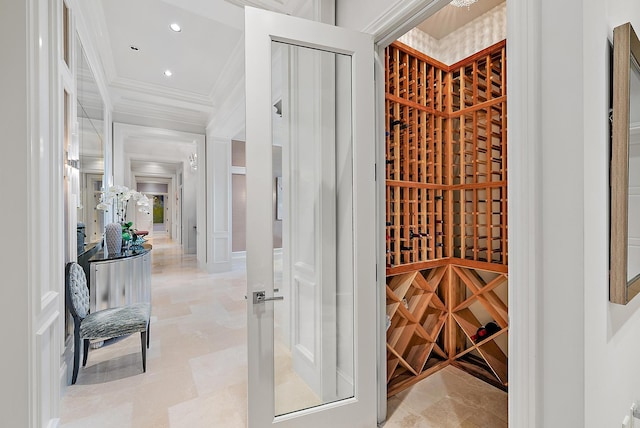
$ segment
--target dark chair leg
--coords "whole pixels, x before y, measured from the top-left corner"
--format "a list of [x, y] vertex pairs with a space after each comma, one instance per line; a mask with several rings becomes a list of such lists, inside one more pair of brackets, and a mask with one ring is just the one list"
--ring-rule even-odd
[[148, 322], [146, 335], [147, 341], [146, 345], [148, 349], [149, 348], [150, 336], [150, 322]]
[[80, 349], [80, 327], [78, 322], [74, 322], [74, 356], [73, 367], [72, 380], [72, 384], [75, 384], [76, 382], [79, 369]]
[[145, 331], [141, 332], [141, 340], [142, 354], [143, 372], [146, 372], [146, 361], [147, 337], [147, 333], [148, 332]]
[[82, 366], [85, 367], [87, 362], [88, 354], [89, 349], [90, 341], [89, 339], [84, 339], [83, 354], [83, 362]]

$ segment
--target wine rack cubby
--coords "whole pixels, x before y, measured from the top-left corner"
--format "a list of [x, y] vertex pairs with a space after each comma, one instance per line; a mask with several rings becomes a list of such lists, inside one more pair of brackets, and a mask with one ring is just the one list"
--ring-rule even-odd
[[388, 394], [392, 395], [450, 363], [502, 388], [508, 386], [506, 341], [508, 328], [506, 293], [508, 255], [507, 248], [507, 193], [506, 50], [504, 40], [449, 67], [397, 41], [386, 49], [386, 222], [387, 316]]

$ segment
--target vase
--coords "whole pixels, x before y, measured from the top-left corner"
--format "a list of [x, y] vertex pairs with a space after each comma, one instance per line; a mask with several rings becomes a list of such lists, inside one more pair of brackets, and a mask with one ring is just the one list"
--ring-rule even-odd
[[112, 255], [120, 253], [122, 248], [122, 226], [118, 223], [111, 223], [106, 225], [105, 230], [105, 243], [107, 250], [107, 255], [111, 256]]

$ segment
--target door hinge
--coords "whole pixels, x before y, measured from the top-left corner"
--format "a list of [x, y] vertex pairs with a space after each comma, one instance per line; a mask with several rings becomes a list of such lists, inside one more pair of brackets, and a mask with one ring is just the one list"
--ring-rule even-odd
[[374, 166], [374, 180], [377, 181], [377, 163], [375, 163]]

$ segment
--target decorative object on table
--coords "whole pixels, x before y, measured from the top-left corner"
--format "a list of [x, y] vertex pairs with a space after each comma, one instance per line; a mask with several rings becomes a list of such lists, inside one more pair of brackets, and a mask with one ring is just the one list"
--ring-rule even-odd
[[123, 248], [128, 249], [130, 248], [131, 244], [134, 239], [135, 234], [132, 228], [133, 224], [133, 222], [125, 222], [127, 223], [122, 223], [122, 234]]
[[[96, 208], [100, 210], [108, 211], [112, 207], [115, 211], [115, 215], [118, 227], [118, 239], [120, 242], [120, 247], [113, 246], [116, 253], [120, 253], [124, 247], [125, 251], [130, 248], [131, 242], [137, 239], [134, 233], [133, 222], [127, 220], [128, 203], [132, 198], [135, 202], [139, 212], [150, 214], [150, 201], [147, 196], [137, 191], [132, 190], [125, 186], [113, 185], [107, 191], [103, 191], [100, 196], [100, 202]], [[109, 245], [109, 236], [106, 237], [108, 254], [113, 254]], [[116, 240], [115, 235], [110, 238]]]
[[101, 192], [100, 202], [96, 207], [97, 209], [107, 211], [113, 207], [115, 210], [116, 221], [122, 224], [127, 223], [127, 212], [129, 200], [133, 199], [138, 207], [138, 211], [143, 213], [150, 214], [150, 201], [147, 196], [137, 191], [130, 189], [125, 186], [113, 185], [106, 191]]
[[140, 250], [144, 247], [143, 246], [146, 241], [142, 236], [135, 234], [134, 233], [135, 238], [131, 240], [131, 249], [134, 250]]
[[105, 230], [105, 243], [107, 250], [107, 255], [118, 254], [121, 252], [122, 246], [122, 227], [120, 223], [111, 223], [106, 225]]

